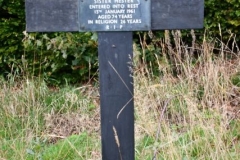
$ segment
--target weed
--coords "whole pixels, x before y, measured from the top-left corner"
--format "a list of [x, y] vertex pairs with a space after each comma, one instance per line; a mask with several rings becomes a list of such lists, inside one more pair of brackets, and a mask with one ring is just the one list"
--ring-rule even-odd
[[[145, 53], [157, 53], [152, 63], [144, 64], [147, 57], [142, 60], [138, 53], [133, 57], [134, 63], [133, 73], [134, 77], [135, 122], [136, 152], [136, 159], [186, 159], [240, 159], [240, 137], [239, 133], [240, 125], [239, 121], [240, 115], [239, 61], [240, 56], [222, 46], [216, 49], [215, 42], [204, 39], [201, 45], [193, 42], [191, 48], [182, 43], [180, 31], [166, 31], [164, 39], [154, 41], [162, 49], [154, 50], [155, 46], [145, 43], [144, 38], [140, 41], [145, 46], [141, 46]], [[98, 88], [86, 85], [78, 87], [67, 85], [60, 87], [50, 87], [43, 81], [26, 79], [18, 82], [16, 77], [10, 77], [8, 83], [1, 79], [0, 102], [0, 157], [4, 159], [35, 160], [80, 159], [101, 159], [100, 150], [100, 139], [99, 132], [100, 128]], [[173, 46], [170, 42], [176, 43]], [[139, 49], [139, 45], [134, 48]]]

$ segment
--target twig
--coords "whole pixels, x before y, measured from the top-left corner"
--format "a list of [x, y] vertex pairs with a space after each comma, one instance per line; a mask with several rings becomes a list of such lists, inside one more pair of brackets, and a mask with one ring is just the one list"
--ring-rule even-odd
[[[168, 100], [164, 102], [164, 106], [161, 114], [159, 118], [158, 129], [156, 135], [156, 139], [158, 140], [160, 132], [161, 124], [162, 118], [163, 120], [164, 113], [170, 101], [171, 101], [173, 97], [172, 97], [168, 99], [166, 99]], [[154, 156], [153, 156], [152, 160], [156, 160], [157, 151], [157, 147], [154, 152]]]
[[133, 96], [122, 108], [117, 115], [117, 120], [122, 112], [126, 107], [133, 99]]
[[120, 160], [123, 160], [122, 157], [120, 146], [120, 142], [117, 132], [116, 128], [113, 126], [114, 135], [116, 144], [117, 144], [119, 152]]
[[109, 60], [108, 62], [109, 64], [118, 76], [124, 85], [127, 89], [131, 95], [133, 95], [132, 91], [130, 89], [121, 76], [116, 69]]

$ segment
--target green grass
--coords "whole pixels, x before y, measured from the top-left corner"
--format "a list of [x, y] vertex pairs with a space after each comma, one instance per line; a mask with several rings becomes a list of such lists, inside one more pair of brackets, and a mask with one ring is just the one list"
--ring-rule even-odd
[[61, 159], [68, 160], [80, 159], [82, 160], [89, 159], [90, 157], [90, 150], [94, 150], [94, 148], [99, 146], [94, 146], [94, 138], [91, 137], [86, 134], [87, 133], [83, 133], [79, 135], [73, 135], [65, 139], [59, 141], [55, 144], [49, 145], [45, 145], [38, 142], [33, 144], [31, 149], [27, 149], [28, 153], [29, 154], [27, 159], [30, 160], [38, 158], [40, 159], [55, 160], [63, 160]]
[[[66, 125], [59, 123], [58, 126], [54, 126], [53, 122], [58, 123], [57, 121], [62, 121], [62, 123], [67, 123], [71, 118], [71, 113], [82, 116], [91, 117], [87, 115], [94, 115], [96, 107], [93, 103], [93, 100], [82, 94], [87, 87], [81, 87], [79, 88], [68, 86], [53, 89], [46, 86], [44, 82], [36, 83], [37, 82], [27, 80], [20, 83], [10, 84], [7, 82], [1, 82], [2, 88], [0, 92], [0, 99], [1, 103], [0, 108], [0, 158], [16, 160], [14, 159], [38, 159], [36, 160], [45, 159], [62, 159], [64, 155], [70, 159], [85, 159], [91, 156], [94, 157], [93, 152], [98, 153], [100, 148], [99, 145], [99, 139], [95, 138], [99, 135], [95, 132], [89, 133], [91, 137], [86, 133], [87, 129], [85, 129], [89, 122], [84, 122], [85, 119], [76, 122], [77, 117]], [[55, 144], [51, 144], [51, 139], [58, 142]], [[74, 127], [77, 128], [75, 132], [71, 131]], [[74, 125], [81, 125], [78, 128]], [[62, 138], [64, 138], [64, 140], [57, 141]], [[76, 149], [76, 153], [72, 152]], [[86, 121], [90, 121], [87, 118]]]
[[99, 140], [98, 140], [92, 136], [90, 136], [86, 133], [85, 132], [78, 135], [73, 135], [61, 140], [54, 144], [49, 144], [45, 141], [39, 138], [33, 139], [29, 142], [27, 142], [23, 139], [7, 140], [5, 139], [1, 141], [0, 152], [1, 157], [3, 157], [10, 160], [20, 159], [31, 160], [39, 160], [43, 159], [50, 160], [72, 160], [76, 159], [81, 160], [89, 159], [93, 156], [92, 152], [96, 150], [96, 148], [99, 148]]

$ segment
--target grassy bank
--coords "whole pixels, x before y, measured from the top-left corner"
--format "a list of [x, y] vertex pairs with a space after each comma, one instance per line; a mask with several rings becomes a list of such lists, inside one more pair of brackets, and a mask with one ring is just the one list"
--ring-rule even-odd
[[[147, 68], [144, 63], [140, 65], [136, 61], [137, 57], [133, 57], [135, 64], [133, 70], [134, 79], [135, 127], [135, 149], [136, 159], [142, 160], [155, 158], [162, 159], [240, 159], [240, 91], [240, 60], [239, 51], [232, 50], [222, 45], [216, 49], [214, 42], [205, 41], [200, 45], [194, 44], [194, 48], [186, 47], [175, 38], [175, 47], [169, 45], [167, 37], [161, 45], [163, 55], [160, 60], [156, 55], [157, 66], [161, 76], [154, 76], [151, 68]], [[92, 160], [101, 159], [99, 127], [99, 101], [98, 86], [86, 85], [79, 86], [49, 87], [44, 81], [26, 79], [21, 81], [14, 81], [13, 77], [8, 81], [1, 80], [0, 99], [0, 160], [26, 160], [24, 159], [49, 160], [73, 159]]]

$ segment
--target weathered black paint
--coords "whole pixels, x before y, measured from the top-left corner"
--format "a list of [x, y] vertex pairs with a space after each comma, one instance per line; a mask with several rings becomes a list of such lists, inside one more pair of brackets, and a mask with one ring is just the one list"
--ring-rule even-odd
[[78, 22], [78, 4], [79, 6], [78, 0], [25, 0], [26, 16], [26, 30], [29, 32], [49, 32], [70, 31], [78, 31], [79, 27]]
[[[26, 14], [27, 27], [26, 28], [28, 32], [45, 32], [68, 31], [79, 31], [80, 29], [78, 16], [79, 10], [79, 5], [78, 0], [25, 0]], [[176, 29], [186, 29], [201, 28], [203, 27], [204, 7], [204, 0], [151, 0], [151, 30]], [[87, 14], [83, 16], [88, 16]]]
[[[133, 79], [131, 71], [131, 59], [133, 51], [132, 46], [132, 32], [98, 32], [98, 40], [99, 44], [98, 49], [99, 56], [100, 78], [100, 91], [101, 113], [101, 125], [102, 147], [102, 159], [105, 160], [134, 160], [134, 118], [133, 95]], [[120, 142], [120, 150], [119, 150], [114, 134], [113, 127], [115, 127], [117, 132], [118, 138]], [[122, 159], [121, 159], [120, 155], [121, 153]]]
[[151, 28], [152, 30], [177, 29], [194, 29], [201, 28], [203, 27], [204, 11], [204, 0], [151, 0], [152, 5], [151, 6], [151, 23]]

